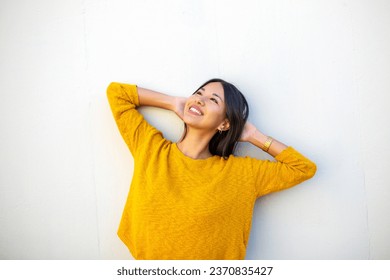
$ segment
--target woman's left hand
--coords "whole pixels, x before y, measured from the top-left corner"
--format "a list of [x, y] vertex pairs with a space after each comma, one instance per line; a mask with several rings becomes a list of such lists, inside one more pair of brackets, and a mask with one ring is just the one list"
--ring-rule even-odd
[[243, 131], [240, 137], [239, 141], [244, 142], [250, 142], [250, 140], [254, 135], [257, 129], [256, 128], [253, 124], [248, 121], [245, 124]]

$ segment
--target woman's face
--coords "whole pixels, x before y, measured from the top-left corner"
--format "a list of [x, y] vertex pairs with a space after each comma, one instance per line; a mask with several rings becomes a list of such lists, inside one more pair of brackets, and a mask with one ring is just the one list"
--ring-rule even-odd
[[196, 128], [209, 130], [214, 132], [219, 129], [226, 130], [229, 128], [229, 124], [226, 115], [225, 96], [222, 84], [218, 82], [214, 82], [208, 84], [201, 88], [191, 96], [187, 100], [186, 104], [185, 104], [183, 120], [188, 126]]

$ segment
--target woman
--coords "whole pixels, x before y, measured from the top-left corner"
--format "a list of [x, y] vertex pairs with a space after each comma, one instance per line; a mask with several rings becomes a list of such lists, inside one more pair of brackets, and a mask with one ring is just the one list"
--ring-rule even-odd
[[[130, 190], [119, 228], [118, 235], [129, 249], [135, 259], [244, 259], [249, 235], [254, 204], [257, 198], [266, 194], [291, 187], [313, 176], [317, 170], [315, 164], [293, 149], [263, 134], [252, 124], [248, 122], [248, 105], [243, 95], [235, 86], [220, 79], [213, 79], [204, 84], [189, 98], [175, 97], [127, 84], [111, 83], [107, 90], [108, 99], [119, 130], [134, 158], [134, 172]], [[180, 141], [174, 143], [164, 138], [160, 132], [145, 121], [142, 115], [135, 109], [139, 106], [154, 106], [174, 111], [185, 122], [185, 131]], [[249, 142], [275, 157], [276, 162], [245, 157], [238, 157], [233, 155], [237, 141]]]

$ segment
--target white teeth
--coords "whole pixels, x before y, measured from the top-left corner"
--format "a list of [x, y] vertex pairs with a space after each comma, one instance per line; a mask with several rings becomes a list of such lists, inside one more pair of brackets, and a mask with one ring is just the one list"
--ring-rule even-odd
[[190, 111], [191, 111], [199, 115], [201, 115], [201, 112], [198, 110], [192, 107], [191, 106]]

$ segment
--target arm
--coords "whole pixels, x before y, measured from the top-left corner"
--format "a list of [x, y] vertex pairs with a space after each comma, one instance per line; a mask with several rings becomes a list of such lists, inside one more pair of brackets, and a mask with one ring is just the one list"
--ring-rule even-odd
[[146, 143], [152, 144], [155, 141], [159, 142], [162, 137], [161, 133], [146, 121], [136, 108], [142, 105], [156, 106], [157, 107], [173, 110], [180, 116], [180, 105], [184, 98], [177, 97], [173, 97], [149, 90], [140, 88], [135, 85], [113, 82], [107, 87], [107, 96], [115, 121], [122, 136], [133, 155], [136, 155], [137, 149]]
[[[259, 148], [264, 150], [264, 147], [267, 141], [268, 137], [257, 129], [254, 125], [247, 121], [244, 128], [240, 141], [247, 142], [251, 143]], [[288, 147], [284, 144], [280, 142], [273, 138], [267, 151], [268, 153], [274, 157], [275, 157]]]
[[151, 106], [160, 108], [173, 111], [182, 119], [183, 115], [184, 106], [186, 98], [182, 97], [178, 97], [172, 96], [144, 88], [138, 87], [139, 105], [142, 106]]
[[[264, 161], [260, 161], [253, 159], [253, 165], [257, 179], [256, 190], [257, 196], [261, 196], [273, 192], [282, 190], [296, 185], [314, 176], [316, 172], [316, 165], [297, 151], [274, 139], [273, 138], [267, 152], [277, 160], [277, 162]], [[264, 150], [264, 146], [269, 138], [257, 129], [254, 125], [247, 121], [240, 140], [248, 142]]]

